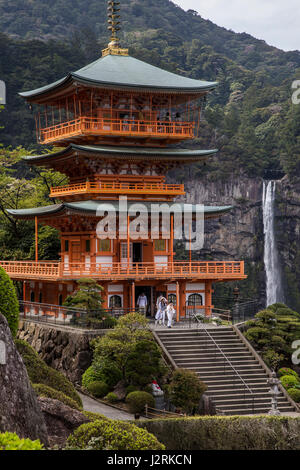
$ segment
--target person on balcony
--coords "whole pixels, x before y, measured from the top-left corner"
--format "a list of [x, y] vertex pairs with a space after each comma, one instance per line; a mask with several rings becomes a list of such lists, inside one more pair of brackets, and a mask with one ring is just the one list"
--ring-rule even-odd
[[139, 310], [139, 313], [146, 315], [147, 310], [148, 300], [145, 294], [146, 293], [142, 293], [138, 298], [137, 302], [137, 306]]
[[174, 306], [172, 302], [170, 302], [166, 309], [167, 316], [168, 320], [168, 325], [167, 323], [168, 328], [172, 328], [173, 318], [175, 313], [175, 309]]

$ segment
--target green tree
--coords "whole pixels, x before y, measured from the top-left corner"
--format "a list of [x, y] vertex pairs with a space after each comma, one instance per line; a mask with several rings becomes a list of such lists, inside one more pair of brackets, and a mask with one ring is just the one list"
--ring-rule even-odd
[[4, 269], [0, 265], [0, 313], [6, 317], [9, 326], [13, 336], [17, 336], [16, 335], [18, 329], [19, 317], [19, 305], [17, 297], [15, 288], [12, 281], [6, 273]]
[[181, 369], [177, 369], [173, 374], [172, 378], [167, 390], [171, 401], [175, 406], [190, 414], [194, 414], [199, 406], [200, 400], [202, 396], [206, 389], [206, 385], [202, 382], [200, 380], [195, 372], [189, 370]]
[[88, 312], [102, 311], [103, 300], [101, 296], [103, 289], [95, 280], [87, 278], [83, 278], [77, 281], [78, 286], [78, 290], [66, 298], [64, 305], [70, 307], [86, 310]]

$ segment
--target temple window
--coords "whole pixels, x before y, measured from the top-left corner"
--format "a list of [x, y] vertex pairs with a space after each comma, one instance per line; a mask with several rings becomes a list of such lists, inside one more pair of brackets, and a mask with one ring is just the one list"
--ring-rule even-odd
[[190, 294], [188, 298], [188, 305], [190, 306], [203, 305], [203, 300], [201, 295], [199, 294]]
[[110, 297], [109, 304], [109, 308], [121, 308], [122, 306], [122, 300], [121, 296], [117, 295], [112, 295], [114, 296]]
[[167, 248], [167, 241], [165, 240], [154, 240], [154, 251], [159, 252], [165, 252]]
[[100, 253], [111, 252], [111, 240], [107, 239], [103, 239], [105, 240], [98, 240], [98, 250]]

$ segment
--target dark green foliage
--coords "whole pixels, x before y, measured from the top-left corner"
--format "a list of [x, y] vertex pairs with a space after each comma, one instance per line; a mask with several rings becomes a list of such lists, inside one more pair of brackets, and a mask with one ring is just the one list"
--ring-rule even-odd
[[246, 323], [247, 329], [245, 336], [262, 355], [267, 364], [272, 368], [276, 369], [281, 365], [291, 366], [292, 346], [293, 341], [298, 339], [300, 334], [300, 314], [292, 310], [283, 304], [277, 303], [260, 312], [255, 316], [256, 320], [252, 320]]
[[15, 340], [16, 346], [23, 359], [30, 379], [33, 384], [42, 384], [61, 392], [69, 397], [77, 403], [82, 408], [82, 403], [80, 398], [71, 382], [61, 373], [46, 365], [44, 361], [42, 361], [34, 349], [29, 344], [22, 340]]
[[137, 343], [129, 356], [127, 364], [127, 380], [131, 383], [137, 386], [144, 387], [152, 381], [154, 377], [160, 376], [162, 372], [162, 367], [161, 354], [157, 344], [149, 340], [144, 340]]
[[200, 381], [196, 373], [188, 370], [182, 369], [178, 369], [174, 371], [174, 372], [170, 383], [167, 390], [170, 399], [172, 403], [177, 407], [190, 414], [192, 414], [198, 409], [201, 398], [206, 389], [206, 385]]
[[69, 449], [96, 450], [112, 450], [116, 451], [125, 450], [164, 450], [164, 446], [151, 434], [144, 430], [139, 428], [133, 424], [119, 421], [103, 420], [85, 424], [79, 427], [68, 439], [67, 443]]
[[62, 402], [66, 405], [79, 411], [83, 408], [79, 406], [77, 402], [65, 394], [61, 392], [43, 384], [33, 384], [33, 387], [38, 396], [43, 397], [50, 398], [58, 400]]
[[234, 450], [300, 450], [300, 443], [299, 439], [300, 429], [300, 418], [293, 418], [284, 416], [280, 417], [257, 416], [249, 417], [236, 416], [224, 417], [216, 416], [218, 417], [202, 417], [156, 420], [146, 420], [141, 422], [137, 422], [137, 425], [147, 430], [155, 435], [159, 441], [165, 444], [167, 450], [190, 451], [195, 450], [199, 451]]
[[99, 381], [99, 379], [106, 383], [110, 388], [114, 387], [122, 378], [122, 374], [115, 362], [106, 358], [96, 357], [93, 362], [92, 367], [95, 373]]
[[88, 278], [83, 278], [77, 281], [78, 286], [78, 290], [71, 295], [67, 297], [64, 303], [66, 307], [76, 308], [85, 310], [88, 312], [101, 312], [103, 300], [101, 296], [103, 289], [95, 280]]
[[126, 399], [126, 403], [128, 404], [130, 412], [134, 414], [138, 413], [140, 414], [144, 412], [145, 410], [145, 405], [147, 405], [153, 409], [155, 405], [155, 401], [152, 395], [146, 392], [140, 391], [135, 391], [137, 392], [132, 392], [127, 395]]
[[0, 313], [5, 316], [8, 322], [12, 335], [15, 337], [18, 329], [19, 319], [19, 305], [15, 289], [13, 283], [8, 276], [3, 268], [0, 265]]
[[88, 392], [90, 393], [97, 398], [103, 398], [109, 392], [109, 388], [107, 384], [105, 382], [99, 381], [96, 381], [89, 383], [87, 387]]

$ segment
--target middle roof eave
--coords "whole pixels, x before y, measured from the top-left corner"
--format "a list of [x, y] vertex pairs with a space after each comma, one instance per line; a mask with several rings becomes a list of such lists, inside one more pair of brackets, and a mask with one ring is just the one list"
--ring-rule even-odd
[[101, 146], [86, 146], [72, 144], [60, 151], [37, 156], [27, 156], [22, 158], [28, 163], [39, 164], [47, 164], [56, 159], [64, 158], [73, 155], [74, 153], [83, 154], [93, 153], [101, 155], [108, 155], [114, 157], [122, 158], [123, 156], [128, 157], [159, 157], [163, 159], [172, 159], [176, 160], [194, 158], [204, 158], [202, 157], [213, 155], [219, 151], [217, 149], [205, 150], [177, 149], [178, 148], [169, 149], [137, 147], [123, 147]]
[[[38, 217], [47, 218], [53, 216], [62, 215], [65, 213], [70, 213], [87, 215], [92, 216], [97, 216], [97, 211], [101, 210], [105, 212], [112, 208], [119, 214], [119, 201], [109, 201], [89, 200], [87, 201], [82, 201], [65, 203], [42, 207], [28, 209], [12, 210], [8, 210], [8, 213], [13, 216], [20, 219], [31, 219]], [[129, 210], [133, 205], [138, 204], [140, 208], [136, 208], [136, 212], [143, 212], [142, 206], [144, 206], [145, 212], [150, 213], [153, 204], [156, 207], [162, 205], [160, 212], [172, 213], [176, 213], [176, 210], [195, 214], [197, 210], [201, 210], [200, 206], [178, 202], [163, 202], [159, 203], [135, 201], [128, 201], [128, 208]], [[205, 218], [217, 217], [230, 211], [234, 206], [203, 206], [204, 210]], [[123, 207], [124, 211], [128, 209]]]

